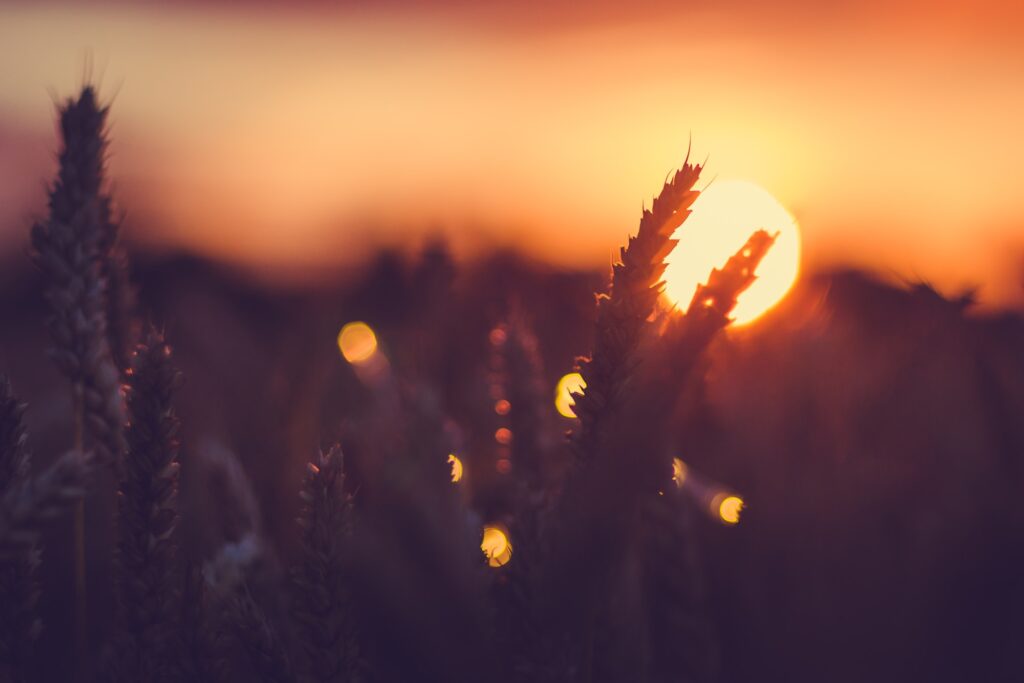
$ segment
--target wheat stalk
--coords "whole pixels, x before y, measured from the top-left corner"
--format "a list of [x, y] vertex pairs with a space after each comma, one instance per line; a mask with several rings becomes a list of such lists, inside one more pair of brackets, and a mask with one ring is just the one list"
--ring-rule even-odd
[[644, 594], [651, 680], [660, 683], [684, 680], [690, 683], [704, 683], [713, 680], [718, 667], [717, 638], [707, 612], [706, 597], [697, 548], [698, 539], [693, 528], [693, 512], [689, 501], [669, 490], [663, 495], [646, 497], [640, 512], [640, 551], [642, 563], [642, 585]]
[[[269, 618], [262, 605], [253, 597], [252, 586], [267, 588], [266, 583], [277, 572], [270, 572], [270, 558], [264, 542], [255, 532], [249, 531], [237, 542], [225, 543], [215, 557], [204, 566], [203, 575], [218, 612], [219, 619], [226, 637], [223, 641], [242, 657], [245, 667], [260, 680], [269, 683], [283, 683], [295, 680], [288, 650], [279, 632], [278, 625]], [[244, 664], [234, 657], [234, 664]], [[264, 601], [268, 597], [264, 591]]]
[[[107, 142], [105, 132], [107, 109], [98, 105], [93, 87], [85, 86], [77, 99], [68, 100], [59, 109], [61, 141], [58, 176], [49, 190], [49, 217], [32, 228], [33, 259], [44, 275], [46, 299], [50, 309], [48, 324], [53, 342], [50, 354], [58, 368], [72, 383], [74, 452], [83, 453], [87, 434], [97, 461], [116, 468], [124, 451], [123, 412], [119, 372], [112, 359], [108, 329], [110, 253], [117, 241], [117, 226], [111, 219], [111, 200], [103, 191]], [[87, 656], [87, 602], [85, 576], [86, 554], [84, 500], [78, 501], [74, 520], [75, 638], [79, 671], [83, 670]]]
[[235, 587], [234, 593], [228, 600], [226, 611], [226, 618], [236, 642], [244, 653], [259, 680], [265, 683], [291, 683], [296, 680], [288, 656], [287, 651], [276, 629], [253, 598], [245, 580]]
[[685, 221], [698, 194], [693, 188], [700, 175], [701, 167], [684, 162], [683, 166], [667, 181], [649, 210], [643, 211], [638, 231], [620, 251], [620, 262], [613, 265], [609, 293], [598, 295], [594, 345], [591, 357], [579, 359], [579, 371], [586, 383], [586, 389], [582, 395], [575, 396], [575, 411], [579, 418], [579, 425], [572, 436], [577, 456], [585, 461], [593, 458], [604, 432], [607, 417], [621, 401], [621, 392], [635, 364], [634, 354], [644, 328], [655, 309], [663, 287], [661, 279], [665, 269], [664, 258], [675, 248], [674, 232]]
[[[0, 679], [19, 683], [28, 679], [28, 670], [36, 637], [42, 625], [34, 612], [39, 588], [36, 573], [40, 554], [34, 544], [29, 544], [18, 552], [0, 561]], [[23, 483], [28, 475], [29, 457], [25, 447], [26, 436], [23, 420], [25, 406], [16, 399], [7, 377], [0, 377], [0, 496], [4, 496], [14, 486]]]
[[5, 436], [18, 435], [0, 447], [0, 458], [8, 464], [20, 460], [15, 466], [5, 469], [18, 474], [0, 489], [0, 680], [16, 682], [30, 680], [29, 668], [35, 640], [41, 628], [41, 623], [34, 613], [39, 592], [36, 571], [40, 558], [38, 540], [44, 523], [80, 504], [92, 465], [92, 454], [67, 453], [36, 477], [26, 477], [20, 470], [25, 462], [19, 452], [22, 440], [19, 426], [9, 430], [11, 417], [19, 417], [20, 407], [14, 413], [8, 412], [12, 404], [5, 400], [2, 407]]
[[77, 420], [89, 436], [98, 462], [114, 464], [124, 451], [122, 398], [119, 389], [119, 374], [112, 360], [107, 332], [107, 272], [109, 268], [109, 253], [116, 240], [117, 227], [110, 219], [110, 198], [102, 192], [106, 142], [105, 134], [106, 108], [98, 107], [93, 89], [86, 86], [77, 100], [69, 100], [59, 109], [62, 145], [58, 175], [50, 190], [48, 219], [35, 224], [32, 230], [33, 257], [44, 275], [46, 284], [45, 296], [50, 308], [49, 328], [53, 339], [51, 354], [57, 366], [73, 384]]
[[[699, 286], [687, 314], [671, 313], [660, 335], [655, 335], [649, 323], [662, 287], [663, 258], [674, 246], [670, 233], [683, 222], [696, 195], [692, 188], [700, 169], [685, 164], [642, 218], [640, 232], [622, 252], [623, 262], [614, 266], [610, 295], [599, 297], [594, 353], [590, 361], [581, 361], [580, 368], [588, 384], [583, 396], [576, 398], [581, 427], [573, 434], [579, 457], [600, 467], [578, 468], [560, 506], [561, 519], [553, 545], [556, 554], [548, 564], [547, 600], [560, 602], [560, 614], [546, 613], [556, 625], [553, 637], [565, 632], [580, 663], [579, 675], [585, 682], [608, 675], [595, 642], [611, 619], [599, 597], [612, 589], [610, 582], [625, 560], [621, 550], [632, 547], [631, 530], [636, 528], [644, 500], [658, 492], [670, 478], [671, 462], [664, 448], [665, 429], [680, 388], [697, 365], [705, 348], [725, 325], [738, 297], [754, 280], [754, 270], [775, 239], [760, 229], [722, 268], [713, 270], [706, 285]], [[590, 561], [581, 577], [580, 557]]]
[[[475, 680], [496, 654], [493, 648], [487, 607], [485, 559], [480, 549], [480, 525], [469, 520], [459, 500], [459, 486], [452, 484], [450, 465], [445, 461], [450, 449], [436, 397], [427, 390], [414, 391], [404, 397], [391, 422], [375, 424], [352, 448], [361, 466], [365, 461], [359, 447], [375, 449], [380, 466], [376, 470], [360, 469], [360, 513], [355, 520], [351, 554], [346, 552], [346, 568], [353, 585], [351, 597], [358, 622], [361, 649], [375, 680]], [[450, 649], [457, 643], [458, 656], [451, 656]]]
[[130, 421], [127, 433], [128, 449], [118, 500], [117, 594], [118, 598], [117, 631], [113, 668], [121, 680], [150, 680], [169, 666], [171, 626], [177, 616], [173, 603], [177, 594], [175, 576], [178, 554], [174, 531], [178, 518], [176, 503], [178, 480], [178, 439], [179, 421], [172, 405], [172, 398], [182, 378], [170, 361], [171, 352], [161, 333], [151, 329], [134, 354], [128, 376], [127, 404]]
[[500, 398], [493, 407], [500, 417], [498, 423], [511, 431], [511, 445], [501, 447], [512, 466], [505, 479], [511, 488], [512, 516], [507, 525], [514, 552], [510, 563], [491, 573], [491, 598], [494, 604], [495, 630], [498, 641], [497, 650], [507, 659], [514, 680], [533, 681], [542, 675], [537, 666], [542, 659], [536, 652], [546, 644], [541, 643], [536, 601], [536, 582], [543, 562], [542, 531], [549, 502], [549, 457], [551, 453], [550, 425], [547, 419], [550, 408], [542, 372], [537, 340], [523, 310], [514, 304], [505, 322], [494, 328], [502, 334], [492, 334], [491, 385], [501, 389]]
[[58, 177], [51, 189], [49, 207], [51, 221], [70, 223], [84, 206], [92, 202], [96, 205], [95, 223], [91, 227], [99, 261], [100, 276], [104, 282], [105, 331], [112, 358], [118, 368], [127, 369], [140, 328], [135, 313], [136, 294], [129, 278], [127, 253], [119, 241], [120, 225], [113, 217], [112, 200], [105, 190], [105, 168], [108, 140], [106, 135], [108, 107], [100, 107], [94, 87], [85, 85], [76, 100], [68, 100], [60, 109], [60, 128], [63, 147], [60, 153]]
[[28, 475], [29, 457], [24, 445], [27, 437], [23, 421], [26, 406], [15, 398], [9, 379], [0, 375], [0, 494], [6, 491], [16, 482], [22, 481]]
[[547, 399], [549, 391], [544, 381], [538, 341], [524, 311], [517, 307], [509, 316], [506, 326], [507, 340], [502, 348], [504, 359], [504, 383], [508, 403], [508, 426], [512, 431], [511, 457], [515, 479], [522, 484], [523, 494], [536, 496], [544, 492], [547, 481], [546, 460], [550, 450], [550, 403]]
[[173, 679], [182, 683], [219, 683], [225, 680], [226, 673], [221, 650], [222, 640], [220, 631], [214, 626], [210, 617], [206, 586], [199, 568], [193, 565], [185, 567], [178, 619], [176, 650], [177, 654], [171, 665]]
[[302, 550], [299, 562], [292, 571], [292, 615], [296, 623], [303, 659], [300, 669], [305, 680], [319, 683], [351, 681], [355, 676], [359, 656], [347, 583], [344, 576], [343, 567], [346, 539], [351, 533], [352, 502], [344, 490], [343, 458], [339, 445], [334, 445], [326, 453], [321, 451], [315, 463], [310, 463], [301, 493], [302, 505], [299, 521], [302, 537]]

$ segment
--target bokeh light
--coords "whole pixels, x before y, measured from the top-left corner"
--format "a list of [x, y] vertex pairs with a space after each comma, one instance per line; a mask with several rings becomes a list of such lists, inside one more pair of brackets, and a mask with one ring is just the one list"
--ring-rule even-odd
[[571, 407], [576, 403], [572, 397], [572, 393], [581, 393], [586, 386], [586, 384], [581, 374], [577, 372], [573, 372], [565, 375], [559, 380], [556, 386], [554, 403], [557, 411], [562, 416], [566, 418], [575, 418], [577, 417]]
[[680, 307], [689, 306], [698, 285], [706, 282], [712, 269], [720, 267], [741, 248], [756, 230], [763, 229], [778, 236], [756, 270], [756, 280], [739, 298], [732, 314], [735, 324], [741, 325], [753, 321], [784, 297], [796, 280], [800, 264], [800, 235], [795, 219], [777, 199], [764, 189], [746, 180], [714, 181], [693, 203], [692, 214], [673, 235], [680, 243], [666, 259], [667, 267], [664, 275], [667, 298]]
[[489, 561], [490, 566], [495, 567], [499, 567], [503, 566], [509, 562], [512, 554], [512, 545], [508, 544], [502, 553]]
[[499, 346], [503, 345], [507, 340], [507, 334], [503, 328], [500, 326], [492, 329], [489, 335], [489, 340], [492, 345]]
[[680, 458], [674, 458], [672, 463], [673, 467], [673, 480], [677, 486], [681, 488], [684, 484], [689, 472], [688, 467]]
[[373, 330], [365, 322], [352, 322], [343, 326], [337, 337], [337, 342], [339, 349], [343, 356], [349, 363], [356, 364], [365, 363], [371, 359], [377, 351], [377, 339]]
[[508, 445], [512, 442], [513, 435], [512, 431], [506, 427], [501, 427], [495, 431], [495, 440], [502, 445]]
[[713, 512], [724, 524], [735, 525], [740, 521], [741, 512], [745, 505], [743, 500], [738, 496], [731, 494], [718, 494], [713, 498], [711, 506]]
[[510, 412], [511, 406], [510, 402], [504, 399], [500, 399], [494, 404], [494, 409], [497, 414], [502, 416], [506, 415]]
[[463, 475], [463, 464], [460, 458], [454, 454], [449, 454], [448, 458], [448, 462], [451, 466], [451, 476], [452, 482], [456, 483], [460, 481]]
[[490, 567], [501, 567], [509, 562], [512, 552], [512, 546], [507, 532], [501, 525], [488, 525], [484, 527], [482, 539], [481, 548], [488, 560]]

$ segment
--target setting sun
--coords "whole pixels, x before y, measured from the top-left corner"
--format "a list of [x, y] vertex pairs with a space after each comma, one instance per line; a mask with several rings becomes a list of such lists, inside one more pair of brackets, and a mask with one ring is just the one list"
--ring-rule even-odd
[[952, 0], [857, 3], [639, 0], [300, 2], [0, 0], [0, 561], [0, 682], [357, 681], [641, 683], [772, 681], [799, 683], [1024, 681], [1024, 573], [1021, 568], [1024, 466], [1024, 200], [1017, 186], [1024, 149], [1024, 0]]
[[795, 219], [773, 196], [761, 187], [747, 181], [731, 180], [712, 183], [694, 202], [691, 215], [674, 234], [679, 243], [666, 260], [668, 264], [665, 274], [666, 295], [675, 305], [688, 306], [697, 286], [706, 281], [711, 270], [721, 266], [740, 249], [753, 232], [761, 228], [779, 236], [757, 269], [757, 279], [739, 298], [733, 313], [734, 323], [740, 325], [751, 322], [773, 306], [786, 294], [796, 280], [800, 263], [800, 235]]

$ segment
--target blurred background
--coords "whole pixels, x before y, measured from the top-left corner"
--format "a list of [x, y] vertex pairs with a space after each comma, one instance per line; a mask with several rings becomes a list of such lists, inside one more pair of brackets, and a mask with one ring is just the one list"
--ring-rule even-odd
[[361, 259], [383, 244], [408, 251], [426, 235], [446, 234], [459, 258], [502, 245], [561, 266], [604, 268], [665, 175], [680, 163], [692, 138], [694, 157], [709, 162], [703, 178], [745, 178], [766, 188], [794, 213], [804, 230], [806, 265], [866, 264], [889, 275], [925, 278], [948, 290], [977, 285], [986, 304], [1020, 302], [1022, 261], [1017, 161], [1024, 149], [1018, 126], [1024, 115], [1023, 9], [1004, 0], [818, 3], [806, 0], [715, 2], [492, 2], [219, 2], [5, 2], [0, 14], [0, 136], [0, 250], [18, 250], [28, 218], [44, 206], [40, 183], [53, 170], [52, 103], [91, 75], [115, 104], [110, 166], [131, 239], [152, 248], [181, 249], [291, 280], [306, 280]]
[[[368, 411], [368, 390], [338, 352], [337, 334], [347, 321], [367, 321], [399, 377], [433, 388], [463, 448], [466, 499], [486, 518], [504, 507], [489, 390], [494, 326], [520, 319], [535, 337], [548, 452], [563, 460], [561, 434], [574, 423], [554, 410], [555, 385], [591, 347], [594, 293], [605, 286], [609, 266], [665, 176], [687, 156], [708, 160], [702, 183], [738, 177], [765, 187], [796, 216], [803, 238], [801, 279], [780, 305], [749, 326], [728, 331], [709, 352], [706, 380], [687, 390], [687, 410], [676, 422], [679, 456], [699, 476], [741, 493], [747, 506], [737, 526], [704, 514], [696, 528], [720, 681], [1010, 681], [1024, 668], [1024, 512], [1018, 503], [1024, 479], [1024, 204], [1017, 186], [1024, 147], [1024, 9], [994, 0], [890, 3], [722, 2], [473, 3], [390, 0], [380, 3], [4, 3], [0, 13], [0, 253], [0, 366], [28, 402], [32, 449], [43, 464], [68, 447], [69, 393], [49, 361], [40, 280], [26, 257], [28, 228], [45, 210], [46, 186], [55, 169], [54, 105], [91, 78], [111, 105], [110, 176], [143, 312], [166, 330], [187, 381], [179, 397], [185, 456], [209, 462], [237, 458], [252, 481], [261, 532], [287, 557], [304, 461]], [[201, 557], [239, 535], [238, 525], [194, 486], [184, 525]], [[46, 561], [44, 608], [59, 614], [71, 588], [68, 564]], [[69, 529], [54, 527], [53, 557], [64, 559]], [[70, 626], [51, 619], [43, 638], [67, 639]], [[104, 553], [97, 551], [89, 572], [103, 592]], [[46, 673], [58, 678], [63, 663], [50, 660]]]

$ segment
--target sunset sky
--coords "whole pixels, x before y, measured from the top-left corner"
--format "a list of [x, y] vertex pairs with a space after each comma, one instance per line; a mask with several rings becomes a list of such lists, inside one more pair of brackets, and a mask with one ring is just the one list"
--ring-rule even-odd
[[329, 7], [315, 3], [4, 3], [0, 15], [0, 250], [22, 250], [28, 223], [44, 206], [44, 184], [53, 168], [53, 102], [81, 85], [87, 66], [113, 104], [111, 173], [132, 241], [180, 247], [276, 273], [297, 274], [359, 259], [377, 244], [419, 245], [427, 235], [446, 233], [461, 257], [494, 245], [510, 245], [564, 266], [606, 266], [669, 171], [681, 164], [692, 136], [694, 158], [708, 160], [705, 180], [743, 178], [766, 187], [796, 216], [803, 230], [805, 266], [865, 264], [891, 276], [931, 279], [948, 292], [979, 283], [986, 302], [1002, 304], [1024, 300], [1024, 197], [1019, 189], [1024, 145], [1024, 10], [1009, 2], [824, 3], [812, 0], [700, 2], [597, 2], [583, 10], [561, 3], [525, 2], [510, 10], [480, 2], [396, 0]]

